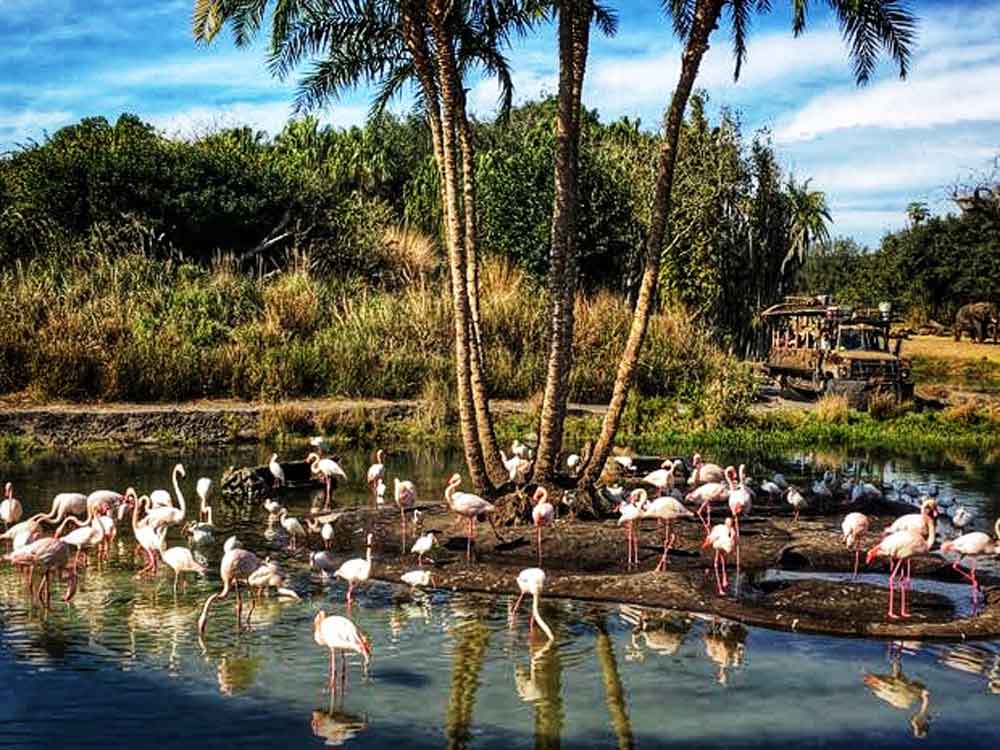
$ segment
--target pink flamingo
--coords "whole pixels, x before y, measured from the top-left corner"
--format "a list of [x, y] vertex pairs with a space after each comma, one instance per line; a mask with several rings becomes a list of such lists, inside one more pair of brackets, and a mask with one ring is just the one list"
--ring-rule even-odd
[[312, 474], [318, 474], [323, 477], [325, 485], [325, 497], [324, 510], [329, 510], [329, 506], [331, 497], [331, 484], [334, 477], [339, 477], [346, 481], [347, 475], [337, 462], [330, 458], [322, 458], [314, 452], [307, 455], [306, 462], [310, 465]]
[[854, 549], [855, 553], [855, 560], [853, 578], [856, 578], [858, 574], [862, 539], [869, 529], [870, 521], [868, 517], [864, 514], [859, 512], [851, 512], [844, 519], [842, 525], [843, 536], [845, 544], [848, 550]]
[[40, 607], [51, 608], [51, 593], [50, 582], [52, 573], [64, 573], [67, 581], [67, 589], [63, 599], [66, 603], [71, 601], [76, 592], [77, 582], [77, 574], [75, 568], [70, 565], [70, 546], [63, 541], [52, 537], [46, 537], [32, 542], [4, 557], [14, 565], [26, 566], [28, 570], [28, 585], [29, 597], [34, 599], [33, 579], [35, 569], [41, 570], [43, 576], [37, 591], [37, 599]]
[[907, 514], [899, 517], [889, 526], [885, 528], [882, 534], [884, 536], [902, 531], [909, 531], [919, 534], [923, 533], [929, 519], [932, 523], [939, 513], [936, 501], [930, 498], [922, 501], [920, 513]]
[[[976, 576], [976, 564], [979, 556], [1000, 554], [1000, 519], [997, 519], [994, 529], [999, 541], [994, 541], [988, 534], [981, 532], [973, 532], [962, 535], [952, 540], [942, 543], [940, 548], [943, 553], [957, 553], [958, 557], [953, 564], [952, 568], [971, 584], [973, 601], [977, 602], [978, 582]], [[964, 557], [970, 557], [972, 561], [969, 574], [961, 569], [960, 565]]]
[[554, 638], [554, 633], [542, 618], [539, 609], [539, 600], [543, 591], [546, 578], [544, 571], [540, 568], [528, 568], [521, 571], [516, 580], [520, 593], [511, 611], [510, 622], [513, 626], [518, 608], [525, 594], [532, 594], [532, 613], [531, 626], [536, 621], [551, 642]]
[[[732, 518], [726, 518], [724, 523], [714, 526], [702, 544], [702, 548], [706, 549], [711, 547], [715, 550], [714, 567], [718, 593], [723, 596], [728, 585], [728, 578], [726, 572], [726, 556], [732, 553], [736, 541]], [[720, 577], [720, 561], [721, 563], [721, 580]]]
[[672, 525], [675, 521], [685, 518], [694, 518], [695, 514], [684, 506], [681, 502], [671, 496], [662, 496], [655, 498], [651, 501], [647, 501], [645, 490], [639, 489], [635, 493], [640, 493], [638, 506], [641, 510], [641, 518], [655, 518], [663, 528], [663, 551], [655, 572], [662, 572], [668, 564], [668, 553], [676, 539], [676, 535], [672, 530]]
[[650, 485], [656, 488], [658, 496], [664, 494], [664, 490], [668, 491], [673, 489], [675, 482], [674, 474], [675, 470], [675, 464], [669, 459], [662, 462], [661, 467], [647, 474], [642, 478], [642, 482]]
[[711, 504], [724, 502], [728, 500], [730, 489], [729, 483], [720, 481], [702, 484], [686, 495], [685, 500], [690, 503], [700, 503], [696, 513], [707, 532], [711, 525]]
[[688, 479], [688, 486], [694, 488], [707, 483], [723, 483], [725, 480], [725, 473], [721, 466], [713, 463], [705, 463], [699, 453], [695, 453], [692, 458], [692, 471]]
[[726, 472], [730, 487], [728, 498], [728, 503], [735, 525], [737, 572], [739, 572], [740, 564], [740, 531], [739, 518], [741, 514], [749, 514], [752, 504], [752, 494], [746, 486], [746, 480], [745, 465], [741, 464], [739, 468], [739, 477], [737, 482], [736, 470], [731, 466], [727, 467]]
[[373, 535], [369, 533], [366, 539], [366, 558], [355, 558], [347, 560], [335, 571], [334, 576], [342, 578], [349, 584], [346, 596], [346, 603], [349, 611], [351, 606], [353, 589], [357, 583], [367, 581], [370, 576], [372, 564], [371, 552], [373, 539]]
[[13, 486], [11, 482], [6, 482], [4, 489], [4, 498], [0, 505], [0, 520], [4, 525], [4, 530], [7, 531], [12, 524], [18, 523], [23, 514], [23, 509], [19, 500], [14, 497], [13, 492]]
[[[337, 689], [336, 670], [336, 651], [352, 651], [362, 656], [366, 673], [371, 658], [372, 650], [369, 637], [349, 619], [336, 615], [328, 615], [321, 609], [314, 618], [314, 639], [317, 645], [327, 647], [330, 651], [330, 673], [329, 686], [334, 693]], [[343, 669], [343, 689], [346, 689], [346, 677], [347, 669], [346, 656], [342, 659]]]
[[475, 525], [478, 516], [492, 513], [496, 507], [479, 496], [471, 493], [456, 491], [462, 480], [460, 473], [454, 473], [450, 479], [445, 490], [445, 499], [449, 508], [458, 515], [467, 519], [468, 524], [467, 547], [467, 561], [471, 561], [471, 553], [472, 539], [476, 536]]
[[367, 483], [372, 494], [373, 507], [375, 507], [377, 494], [376, 489], [379, 481], [384, 479], [385, 475], [384, 454], [384, 450], [380, 449], [376, 453], [376, 462], [370, 466], [367, 472]]
[[644, 490], [638, 489], [633, 491], [615, 509], [620, 515], [617, 525], [625, 525], [627, 568], [630, 569], [633, 564], [638, 564], [638, 543], [634, 529], [635, 522], [641, 518], [642, 511], [637, 502], [647, 497]]
[[[927, 553], [933, 545], [935, 536], [935, 524], [933, 519], [927, 518], [924, 524], [927, 535], [926, 539], [922, 534], [907, 530], [896, 532], [885, 537], [874, 547], [869, 550], [865, 564], [870, 564], [878, 556], [888, 557], [890, 562], [888, 618], [897, 619], [897, 615], [893, 612], [894, 594], [894, 582], [898, 582], [901, 604], [899, 616], [906, 617], [911, 616], [906, 606], [906, 590], [909, 584], [911, 575], [911, 560], [913, 556]], [[899, 578], [904, 561], [906, 565], [906, 575], [900, 580]]]
[[[222, 590], [207, 597], [198, 621], [198, 632], [200, 638], [205, 634], [210, 607], [218, 599], [223, 599], [227, 597], [231, 589], [235, 590], [236, 627], [238, 632], [243, 629], [242, 620], [242, 598], [239, 588], [240, 581], [246, 582], [249, 589], [248, 577], [260, 567], [261, 563], [258, 557], [253, 553], [238, 547], [231, 546], [225, 553], [220, 564], [220, 574], [223, 584]], [[246, 629], [250, 627], [248, 614]]]
[[532, 520], [536, 530], [536, 538], [538, 562], [540, 567], [542, 563], [542, 527], [553, 523], [555, 512], [554, 506], [548, 500], [548, 490], [540, 486], [536, 490], [533, 496]]
[[398, 477], [394, 479], [394, 500], [400, 512], [401, 520], [401, 550], [405, 550], [406, 546], [406, 510], [414, 505], [417, 497], [416, 492], [416, 488], [413, 482], [408, 480], [400, 480]]

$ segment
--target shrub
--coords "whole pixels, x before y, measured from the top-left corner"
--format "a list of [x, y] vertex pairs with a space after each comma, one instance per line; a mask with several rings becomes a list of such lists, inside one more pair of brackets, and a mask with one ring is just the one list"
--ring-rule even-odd
[[839, 394], [828, 394], [823, 396], [818, 400], [815, 411], [816, 418], [820, 423], [827, 424], [844, 424], [848, 422], [850, 412], [848, 399], [845, 395]]
[[281, 439], [290, 435], [307, 435], [311, 433], [314, 425], [312, 417], [308, 410], [294, 404], [277, 404], [261, 410], [259, 417], [259, 431], [261, 439]]

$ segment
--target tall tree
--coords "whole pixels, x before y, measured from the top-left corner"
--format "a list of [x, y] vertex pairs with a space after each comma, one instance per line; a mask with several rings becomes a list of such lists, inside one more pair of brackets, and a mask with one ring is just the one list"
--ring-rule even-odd
[[916, 226], [929, 218], [930, 212], [926, 203], [921, 201], [913, 201], [908, 204], [906, 210], [908, 218], [912, 226]]
[[576, 258], [579, 152], [582, 88], [589, 47], [590, 26], [592, 17], [604, 33], [610, 35], [615, 32], [616, 18], [608, 10], [590, 0], [558, 0], [559, 84], [555, 136], [554, 193], [548, 289], [549, 319], [549, 351], [542, 407], [538, 449], [534, 470], [535, 481], [551, 481], [561, 449], [572, 363], [572, 350], [577, 273]]
[[789, 248], [781, 267], [781, 274], [785, 275], [787, 263], [795, 259], [800, 266], [805, 261], [806, 253], [815, 242], [827, 243], [830, 239], [827, 223], [832, 221], [824, 193], [809, 189], [810, 178], [800, 185], [796, 184], [795, 179], [790, 177], [787, 190], [791, 205], [791, 212], [789, 232]]
[[[728, 7], [735, 64], [734, 77], [738, 78], [747, 55], [747, 38], [752, 13], [767, 13], [771, 7], [770, 0], [670, 0], [663, 4], [673, 23], [674, 31], [684, 43], [680, 74], [666, 116], [663, 141], [660, 151], [650, 231], [647, 239], [645, 265], [633, 319], [618, 369], [611, 399], [598, 440], [579, 481], [585, 487], [594, 486], [610, 454], [626, 404], [655, 302], [663, 243], [668, 234], [668, 219], [679, 138], [684, 112], [712, 33], [718, 26], [724, 7]], [[825, 0], [838, 19], [841, 32], [848, 42], [856, 80], [860, 84], [867, 83], [884, 48], [898, 64], [900, 77], [906, 76], [917, 24], [904, 0]], [[809, 0], [792, 0], [794, 34], [805, 31]]]

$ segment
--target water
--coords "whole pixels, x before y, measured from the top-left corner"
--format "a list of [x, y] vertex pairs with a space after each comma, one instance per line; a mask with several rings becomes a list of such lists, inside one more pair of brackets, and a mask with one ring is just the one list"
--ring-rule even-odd
[[[290, 565], [292, 587], [308, 597], [300, 604], [267, 600], [254, 614], [252, 632], [236, 635], [231, 604], [216, 605], [204, 643], [198, 640], [195, 623], [201, 601], [218, 586], [216, 573], [173, 596], [167, 572], [154, 581], [134, 581], [131, 568], [114, 560], [103, 572], [90, 571], [72, 606], [57, 604], [49, 615], [27, 610], [20, 584], [6, 565], [0, 572], [0, 744], [3, 748], [135, 746], [175, 747], [536, 748], [762, 747], [793, 743], [809, 747], [871, 746], [994, 747], [1000, 737], [1000, 642], [902, 644], [780, 633], [683, 613], [544, 600], [543, 614], [558, 636], [554, 646], [529, 637], [524, 611], [514, 629], [507, 624], [508, 599], [436, 592], [412, 597], [400, 587], [374, 583], [361, 590], [352, 618], [370, 634], [376, 652], [368, 678], [352, 657], [346, 695], [332, 706], [327, 684], [328, 656], [311, 638], [314, 611], [342, 612], [343, 587], [311, 578], [303, 565]], [[138, 453], [55, 457], [24, 467], [3, 467], [29, 512], [46, 505], [55, 491], [133, 485], [144, 490], [169, 486], [169, 469], [180, 458], [188, 468], [186, 491], [202, 473], [217, 478], [225, 466], [266, 459], [266, 450], [215, 453]], [[997, 508], [992, 492], [996, 469], [938, 458], [879, 460], [848, 455], [837, 459], [866, 473], [898, 475], [916, 482], [936, 481], [977, 513], [975, 526], [986, 529]], [[434, 502], [459, 457], [447, 453], [389, 456], [389, 472], [415, 480], [423, 502]], [[338, 492], [337, 503], [363, 502], [366, 455], [348, 455], [343, 463], [354, 480]], [[216, 524], [253, 539], [263, 527], [263, 513], [241, 520], [216, 502]], [[822, 457], [795, 456], [768, 466], [792, 472], [804, 461], [810, 471], [826, 468]], [[303, 515], [314, 498], [308, 490], [287, 497], [292, 511]]]

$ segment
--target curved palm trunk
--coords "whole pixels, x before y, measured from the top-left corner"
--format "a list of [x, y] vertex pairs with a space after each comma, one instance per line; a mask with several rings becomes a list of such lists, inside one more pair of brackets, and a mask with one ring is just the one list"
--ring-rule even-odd
[[466, 256], [466, 283], [470, 314], [470, 341], [472, 349], [470, 357], [470, 380], [479, 438], [487, 471], [492, 481], [499, 484], [508, 480], [508, 473], [502, 461], [489, 404], [484, 372], [484, 351], [480, 323], [479, 288], [479, 254], [478, 231], [476, 214], [475, 157], [473, 138], [465, 107], [464, 94], [461, 100], [461, 110], [457, 113], [458, 137], [462, 163], [464, 222], [464, 237]]
[[619, 365], [608, 410], [603, 421], [602, 429], [590, 461], [581, 474], [579, 485], [585, 488], [595, 485], [610, 454], [632, 384], [655, 301], [664, 239], [667, 227], [680, 132], [686, 107], [703, 57], [708, 48], [708, 39], [718, 20], [723, 0], [701, 0], [697, 5], [682, 59], [681, 73], [667, 114], [663, 144], [660, 153], [650, 232], [647, 239], [645, 267], [630, 330]]
[[560, 66], [554, 175], [554, 197], [548, 290], [550, 318], [549, 340], [550, 344], [542, 408], [538, 451], [534, 471], [534, 481], [551, 481], [561, 450], [572, 363], [572, 349], [577, 272], [576, 263], [576, 208], [578, 201], [578, 160], [582, 87], [589, 41], [590, 14], [578, 0], [561, 0], [559, 4], [559, 47]]
[[466, 280], [466, 254], [462, 236], [457, 187], [458, 178], [456, 161], [458, 112], [462, 94], [459, 86], [451, 39], [444, 25], [447, 9], [443, 0], [436, 0], [429, 5], [432, 32], [434, 37], [434, 52], [440, 86], [441, 116], [441, 140], [444, 181], [443, 190], [454, 317], [456, 372], [459, 414], [464, 451], [472, 482], [478, 491], [485, 492], [493, 488], [487, 472], [474, 411], [471, 378], [472, 345], [470, 339], [471, 324], [468, 291]]

